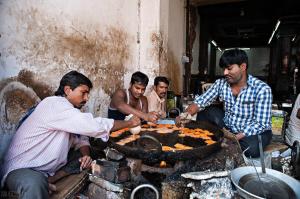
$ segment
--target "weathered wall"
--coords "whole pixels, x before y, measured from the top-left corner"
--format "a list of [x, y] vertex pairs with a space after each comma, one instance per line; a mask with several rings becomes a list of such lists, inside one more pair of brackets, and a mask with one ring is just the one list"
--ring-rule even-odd
[[[106, 116], [110, 95], [118, 88], [128, 86], [131, 75], [135, 70], [140, 70], [148, 75], [152, 85], [155, 75], [164, 74], [171, 78], [173, 90], [180, 92], [182, 88], [182, 65], [180, 61], [184, 45], [184, 0], [126, 0], [91, 0], [87, 1], [81, 0], [54, 0], [50, 1], [30, 0], [0, 0], [0, 72], [0, 95], [6, 96], [7, 100], [2, 100], [0, 106], [7, 111], [9, 97], [13, 98], [17, 95], [25, 95], [5, 88], [9, 82], [15, 81], [20, 82], [34, 91], [40, 100], [52, 94], [59, 85], [59, 81], [64, 74], [71, 70], [77, 70], [88, 76], [94, 84], [86, 109], [95, 115]], [[166, 12], [168, 16], [165, 20], [162, 16], [162, 9], [161, 4], [165, 4]], [[169, 24], [166, 31], [160, 28], [164, 21]], [[34, 99], [25, 106], [23, 111], [38, 99]], [[165, 34], [167, 39], [163, 44]], [[15, 121], [16, 117], [11, 119]]]
[[161, 0], [160, 9], [160, 34], [153, 35], [153, 42], [154, 40], [159, 51], [160, 69], [160, 73], [166, 75], [170, 78], [171, 82], [171, 88], [176, 93], [180, 94], [182, 92], [184, 67], [181, 62], [181, 58], [185, 53], [185, 4], [185, 0]]

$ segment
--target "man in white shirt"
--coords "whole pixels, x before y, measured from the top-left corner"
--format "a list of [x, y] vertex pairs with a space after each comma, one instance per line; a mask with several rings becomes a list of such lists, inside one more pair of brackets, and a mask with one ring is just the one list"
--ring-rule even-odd
[[154, 80], [154, 84], [153, 89], [147, 97], [148, 103], [148, 111], [150, 112], [154, 111], [160, 114], [161, 117], [164, 118], [166, 117], [166, 95], [168, 90], [169, 82], [167, 78], [163, 76], [157, 76]]
[[292, 111], [288, 125], [288, 128], [286, 129], [286, 133], [285, 135], [286, 141], [288, 145], [293, 146], [293, 145], [296, 140], [300, 142], [300, 95], [299, 93], [296, 100]]
[[75, 148], [80, 150], [82, 156], [80, 159], [80, 167], [84, 169], [90, 166], [91, 160], [89, 153], [89, 144], [87, 136], [95, 137], [107, 141], [109, 137], [109, 132], [122, 128], [136, 126], [140, 124], [140, 120], [135, 117], [128, 121], [116, 121], [109, 119], [98, 117], [94, 118], [91, 113], [84, 113], [80, 111], [81, 107], [87, 102], [92, 84], [90, 80], [82, 74], [72, 70], [61, 78], [59, 89], [55, 92], [55, 96], [47, 97], [39, 103], [35, 109], [21, 125], [18, 129], [11, 143], [4, 160], [4, 164], [1, 167], [1, 173], [3, 177], [1, 185], [5, 184], [10, 191], [17, 192], [22, 199], [42, 199], [49, 198], [49, 189], [48, 178], [52, 176], [67, 163], [67, 158], [70, 147], [74, 146]]

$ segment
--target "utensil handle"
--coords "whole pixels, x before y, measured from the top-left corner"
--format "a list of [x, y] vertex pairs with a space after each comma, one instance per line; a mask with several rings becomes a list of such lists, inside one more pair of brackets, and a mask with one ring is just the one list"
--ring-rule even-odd
[[154, 137], [149, 135], [145, 135], [141, 136], [138, 140], [137, 145], [139, 149], [144, 149], [144, 147], [142, 145], [142, 141], [145, 140], [149, 140], [153, 143], [154, 143], [156, 148], [150, 150], [155, 150], [160, 153], [161, 151], [162, 153], [162, 146], [160, 142]]
[[260, 133], [258, 136], [258, 141], [260, 154], [260, 158], [262, 170], [262, 173], [266, 173], [264, 158], [264, 151], [263, 153], [262, 139]]

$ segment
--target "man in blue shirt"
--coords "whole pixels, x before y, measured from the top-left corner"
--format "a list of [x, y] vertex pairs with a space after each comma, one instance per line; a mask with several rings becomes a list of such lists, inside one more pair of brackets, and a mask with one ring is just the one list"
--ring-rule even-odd
[[[269, 144], [272, 137], [271, 124], [271, 118], [272, 96], [271, 88], [265, 83], [247, 73], [248, 63], [248, 57], [244, 50], [236, 49], [231, 49], [224, 52], [220, 59], [219, 66], [224, 69], [224, 78], [219, 79], [203, 94], [195, 99], [194, 102], [185, 111], [192, 115], [203, 110], [218, 98], [224, 105], [224, 114], [214, 111], [207, 114], [210, 118], [206, 118], [211, 121], [223, 121], [221, 122], [216, 122], [218, 126], [222, 128], [224, 127], [233, 133], [239, 141], [241, 146], [242, 150], [248, 149], [245, 154], [246, 156], [257, 157], [259, 156], [258, 140], [258, 134], [262, 134], [262, 139], [263, 147]], [[201, 111], [198, 115], [202, 115]]]

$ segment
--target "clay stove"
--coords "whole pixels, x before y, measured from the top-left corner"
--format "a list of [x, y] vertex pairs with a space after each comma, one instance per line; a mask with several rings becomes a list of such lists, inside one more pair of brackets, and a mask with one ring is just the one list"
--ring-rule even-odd
[[[238, 144], [233, 141], [227, 140], [221, 148], [221, 140], [217, 140], [217, 146], [216, 150], [210, 151], [202, 148], [195, 153], [184, 156], [185, 153], [174, 154], [164, 153], [160, 152], [160, 156], [157, 150], [150, 152], [143, 148], [137, 147], [135, 148], [131, 146], [128, 151], [128, 147], [123, 148], [115, 147], [115, 143], [112, 143], [111, 146], [118, 149], [121, 153], [116, 152], [116, 150], [107, 150], [106, 154], [110, 156], [99, 165], [106, 166], [103, 164], [110, 165], [109, 168], [102, 168], [97, 175], [90, 176], [91, 184], [89, 188], [89, 196], [91, 199], [96, 198], [101, 194], [101, 198], [129, 198], [134, 188], [141, 184], [151, 184], [159, 191], [159, 197], [164, 199], [171, 198], [190, 198], [192, 193], [196, 193], [190, 185], [191, 181], [182, 177], [181, 174], [194, 171], [224, 171], [228, 166], [228, 162], [230, 162], [230, 167], [236, 167], [242, 165], [243, 161]], [[156, 195], [154, 191], [146, 188], [137, 192], [134, 198], [156, 198]], [[105, 172], [115, 175], [107, 177], [107, 174], [101, 174], [101, 172]], [[126, 178], [127, 174], [130, 169], [130, 177]], [[163, 160], [166, 164], [161, 167], [161, 163]], [[122, 163], [115, 163], [119, 161], [125, 161]], [[119, 181], [115, 179], [122, 179], [122, 182]], [[112, 161], [114, 163], [106, 162], [108, 161]], [[110, 155], [114, 153], [114, 157]], [[126, 154], [123, 157], [122, 153]], [[164, 140], [158, 139], [162, 142]], [[108, 151], [114, 151], [113, 153]], [[202, 153], [200, 155], [196, 153]]]

